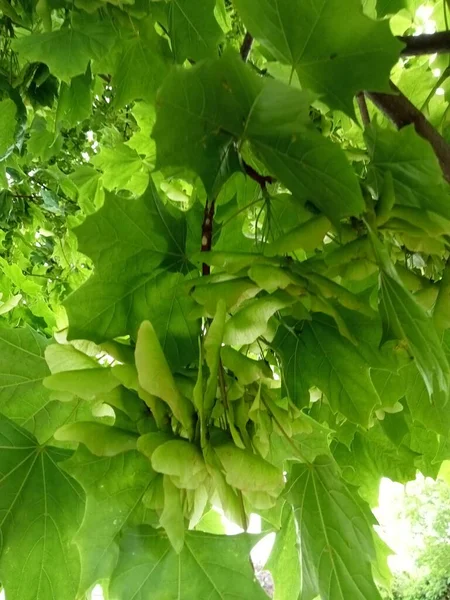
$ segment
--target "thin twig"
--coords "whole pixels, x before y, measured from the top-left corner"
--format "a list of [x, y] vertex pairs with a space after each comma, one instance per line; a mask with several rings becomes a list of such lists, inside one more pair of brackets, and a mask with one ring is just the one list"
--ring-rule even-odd
[[[222, 229], [243, 212], [247, 210], [256, 204], [263, 201], [264, 200], [259, 197], [254, 200], [250, 202], [250, 203], [239, 209], [234, 213], [226, 220], [220, 225]], [[220, 234], [220, 230], [215, 232], [213, 237]]]
[[360, 92], [357, 96], [357, 101], [361, 116], [362, 121], [364, 128], [367, 128], [370, 124], [370, 117], [365, 97], [364, 92]]
[[226, 414], [228, 415], [229, 407], [228, 403], [226, 386], [225, 382], [224, 373], [224, 369], [223, 364], [221, 358], [219, 361], [219, 368], [218, 372], [219, 384], [221, 394], [222, 402], [223, 402]]
[[247, 62], [250, 53], [252, 48], [253, 42], [253, 38], [251, 34], [247, 31], [246, 33], [240, 49], [240, 53], [241, 57], [244, 62]]
[[[202, 224], [202, 229], [201, 252], [210, 252], [212, 245], [213, 227], [213, 223], [215, 208], [215, 204], [214, 200], [209, 204], [207, 200], [205, 207], [203, 223]], [[204, 277], [210, 274], [210, 266], [203, 262], [202, 269], [202, 273]]]
[[421, 111], [426, 111], [431, 100], [435, 95], [437, 90], [445, 81], [450, 75], [450, 67], [447, 67], [441, 75], [437, 80], [431, 90], [424, 102], [420, 108]]
[[408, 125], [413, 124], [417, 133], [431, 144], [435, 154], [439, 161], [444, 176], [450, 184], [450, 146], [446, 141], [426, 118], [420, 110], [410, 102], [395, 85], [391, 81], [391, 86], [393, 90], [393, 94], [389, 94], [376, 92], [365, 92], [366, 96], [393, 122], [396, 127], [400, 129]]
[[266, 188], [267, 184], [272, 184], [277, 181], [272, 177], [259, 174], [254, 168], [244, 161], [242, 161], [245, 173], [251, 178], [258, 183], [263, 190], [267, 189]]

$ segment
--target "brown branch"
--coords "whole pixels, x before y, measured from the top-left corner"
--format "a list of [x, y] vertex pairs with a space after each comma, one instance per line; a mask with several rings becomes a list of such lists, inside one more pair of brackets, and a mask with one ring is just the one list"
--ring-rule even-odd
[[258, 183], [263, 190], [265, 190], [267, 184], [272, 184], [276, 182], [274, 178], [270, 176], [265, 176], [260, 174], [247, 163], [244, 161], [242, 161], [245, 173], [252, 179]]
[[450, 146], [434, 127], [429, 122], [420, 110], [409, 101], [395, 85], [391, 81], [391, 86], [393, 90], [394, 94], [388, 94], [376, 92], [365, 92], [365, 94], [394, 124], [399, 129], [411, 124], [413, 124], [417, 133], [431, 144], [435, 154], [439, 161], [444, 176], [450, 184]]
[[247, 60], [251, 51], [253, 43], [253, 38], [251, 34], [247, 31], [247, 33], [246, 33], [240, 49], [240, 53], [241, 57], [244, 62], [247, 62]]
[[405, 48], [402, 49], [401, 54], [403, 56], [415, 56], [439, 53], [450, 53], [450, 31], [443, 31], [430, 34], [422, 34], [415, 36], [398, 36], [398, 39], [405, 44]]
[[363, 125], [365, 129], [366, 128], [370, 125], [370, 117], [365, 97], [364, 92], [360, 92], [357, 96], [357, 101], [359, 108]]
[[[207, 200], [205, 207], [203, 223], [202, 224], [202, 229], [201, 252], [207, 252], [211, 250], [212, 245], [213, 227], [213, 223], [215, 208], [215, 204], [214, 200], [209, 204]], [[202, 269], [202, 275], [206, 276], [210, 274], [210, 266], [203, 262]]]

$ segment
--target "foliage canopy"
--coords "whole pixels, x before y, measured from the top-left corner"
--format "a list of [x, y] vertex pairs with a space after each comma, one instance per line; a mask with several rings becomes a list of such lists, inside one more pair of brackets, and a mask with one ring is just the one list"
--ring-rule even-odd
[[0, 579], [8, 600], [80, 600], [100, 581], [109, 600], [265, 598], [248, 558], [259, 535], [225, 536], [216, 508], [245, 531], [252, 512], [261, 515], [264, 533], [278, 532], [270, 561], [276, 600], [377, 600], [389, 586], [388, 549], [373, 530], [380, 477], [406, 483], [419, 471], [434, 478], [450, 455], [450, 149], [448, 1], [431, 2], [438, 34], [422, 37], [418, 0], [160, 0], [0, 0], [0, 505]]

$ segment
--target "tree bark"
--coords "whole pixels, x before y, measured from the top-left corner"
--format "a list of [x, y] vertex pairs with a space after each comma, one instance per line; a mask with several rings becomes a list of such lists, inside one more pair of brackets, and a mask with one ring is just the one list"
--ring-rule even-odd
[[376, 92], [364, 92], [367, 96], [395, 125], [399, 129], [408, 125], [413, 124], [417, 133], [430, 143], [440, 164], [445, 179], [450, 183], [450, 146], [446, 141], [419, 110], [410, 102], [395, 85], [391, 81], [391, 86], [393, 90], [394, 94], [388, 94]]
[[439, 53], [450, 53], [450, 31], [444, 31], [431, 34], [423, 34], [415, 36], [398, 36], [398, 39], [405, 44], [405, 48], [401, 52], [401, 56], [415, 56]]

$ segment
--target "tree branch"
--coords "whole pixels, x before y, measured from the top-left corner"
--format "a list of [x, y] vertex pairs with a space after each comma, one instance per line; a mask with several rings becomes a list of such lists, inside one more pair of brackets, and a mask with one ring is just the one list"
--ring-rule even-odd
[[253, 38], [251, 34], [247, 31], [246, 33], [240, 49], [240, 54], [243, 61], [246, 62], [249, 56], [253, 43]]
[[422, 34], [415, 36], [398, 36], [398, 39], [405, 44], [405, 48], [401, 52], [401, 56], [415, 56], [439, 53], [450, 53], [450, 31], [443, 31], [430, 34]]
[[450, 146], [419, 110], [409, 101], [395, 85], [391, 81], [391, 86], [393, 90], [394, 94], [388, 94], [376, 92], [365, 92], [366, 96], [393, 122], [396, 127], [400, 129], [408, 125], [413, 124], [417, 133], [431, 144], [435, 154], [439, 161], [444, 176], [450, 184]]
[[360, 112], [362, 121], [364, 128], [367, 128], [370, 124], [370, 117], [365, 97], [364, 92], [360, 92], [356, 97]]

